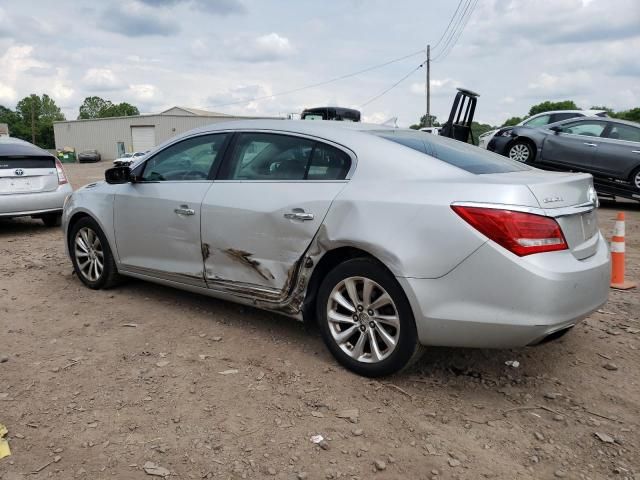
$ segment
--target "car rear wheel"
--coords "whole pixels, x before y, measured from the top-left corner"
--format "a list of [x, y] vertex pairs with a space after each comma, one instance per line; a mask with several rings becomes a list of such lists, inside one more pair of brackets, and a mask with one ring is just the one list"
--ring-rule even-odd
[[47, 214], [41, 217], [41, 219], [46, 227], [53, 227], [60, 226], [61, 224], [61, 213], [54, 213], [52, 214]]
[[105, 235], [93, 218], [85, 217], [74, 224], [69, 233], [68, 239], [69, 249], [76, 274], [83, 283], [90, 288], [95, 289], [109, 288], [115, 284], [118, 278], [116, 265]]
[[637, 168], [632, 174], [631, 179], [631, 183], [633, 187], [637, 190], [640, 190], [640, 168]]
[[528, 141], [524, 140], [516, 140], [509, 148], [508, 153], [508, 157], [519, 162], [526, 163], [531, 161], [534, 159], [535, 155], [532, 145]]
[[323, 338], [327, 346], [339, 363], [358, 374], [369, 377], [377, 377], [392, 374], [404, 368], [418, 359], [422, 349], [418, 342], [415, 322], [411, 308], [402, 289], [394, 277], [375, 261], [371, 259], [359, 258], [346, 261], [333, 269], [324, 279], [319, 289], [317, 303], [317, 315]]

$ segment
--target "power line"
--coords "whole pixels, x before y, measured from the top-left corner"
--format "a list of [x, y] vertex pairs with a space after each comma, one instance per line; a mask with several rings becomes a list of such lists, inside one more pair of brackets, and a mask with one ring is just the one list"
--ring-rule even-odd
[[436, 56], [440, 55], [444, 50], [445, 52], [451, 43], [467, 12], [471, 4], [472, 0], [464, 0], [464, 5], [460, 11], [460, 15], [454, 20], [452, 28], [448, 30], [447, 35], [443, 43], [440, 47], [440, 51], [438, 52]]
[[448, 56], [457, 43], [459, 39], [466, 27], [477, 5], [478, 1], [479, 0], [475, 0], [465, 20], [464, 20], [460, 29], [456, 35], [448, 50], [442, 52], [439, 56], [439, 60], [442, 60]]
[[452, 23], [458, 12], [463, 1], [464, 0], [459, 0], [457, 7], [455, 11], [451, 17], [448, 24], [438, 41], [434, 44], [433, 49], [434, 49], [440, 44]]
[[377, 69], [393, 64], [424, 53], [423, 50], [419, 50], [410, 54], [379, 64], [354, 72], [320, 82], [297, 88], [280, 92], [274, 94], [255, 97], [248, 99], [220, 104], [212, 105], [206, 105], [207, 108], [216, 108], [250, 103], [256, 101], [267, 99], [290, 94], [325, 85], [349, 78]]
[[362, 108], [376, 100], [384, 95], [393, 89], [414, 73], [416, 71], [423, 67], [426, 62], [425, 61], [413, 69], [399, 80], [392, 85], [388, 88], [383, 91], [359, 106], [358, 108]]
[[474, 0], [473, 4], [466, 17], [461, 23], [461, 27], [458, 31], [453, 41], [450, 45], [448, 49], [443, 49], [440, 53], [433, 61], [441, 61], [445, 59], [454, 48], [466, 27], [478, 3], [478, 0]]

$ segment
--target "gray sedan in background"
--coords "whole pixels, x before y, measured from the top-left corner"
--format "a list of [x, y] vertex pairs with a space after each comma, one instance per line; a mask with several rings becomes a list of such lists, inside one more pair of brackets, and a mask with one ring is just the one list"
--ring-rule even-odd
[[48, 226], [59, 226], [64, 202], [67, 196], [71, 194], [72, 189], [67, 180], [63, 167], [59, 160], [48, 152], [26, 141], [9, 137], [0, 137], [0, 217], [6, 218], [28, 216], [41, 219]]
[[584, 117], [554, 123], [540, 128], [530, 128], [525, 126], [501, 129], [488, 144], [488, 149], [518, 161], [531, 164], [544, 169], [587, 172], [593, 174], [598, 192], [624, 196], [640, 200], [640, 124], [616, 119], [595, 117]]
[[392, 374], [418, 358], [422, 346], [509, 347], [532, 345], [561, 336], [606, 301], [609, 287], [609, 250], [597, 226], [595, 193], [590, 174], [548, 173], [454, 140], [414, 131], [346, 122], [254, 120], [216, 124], [180, 135], [149, 153], [138, 165], [106, 170], [106, 182], [92, 183], [74, 192], [64, 209], [65, 244], [78, 277], [90, 289], [112, 287], [122, 274], [261, 308], [302, 320], [317, 322], [327, 347], [340, 363], [363, 376]]

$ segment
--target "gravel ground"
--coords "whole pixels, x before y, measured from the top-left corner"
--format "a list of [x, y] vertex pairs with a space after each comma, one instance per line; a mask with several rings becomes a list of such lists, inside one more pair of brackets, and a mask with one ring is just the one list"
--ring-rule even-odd
[[[180, 478], [369, 479], [453, 479], [640, 478], [640, 351], [640, 296], [637, 290], [626, 292], [611, 291], [609, 303], [560, 340], [537, 347], [502, 351], [432, 348], [410, 371], [378, 381], [358, 377], [337, 366], [324, 347], [318, 334], [287, 318], [132, 279], [110, 291], [92, 291], [81, 286], [65, 256], [61, 230], [44, 228], [39, 220], [17, 219], [0, 221], [0, 423], [7, 426], [12, 455], [0, 461], [0, 479], [149, 478], [150, 472]], [[616, 212], [621, 210], [627, 213], [627, 275], [640, 280], [640, 203], [605, 203], [599, 213], [602, 230], [609, 238]], [[106, 164], [68, 165], [66, 169], [75, 187], [101, 178]], [[309, 438], [319, 433], [326, 441], [314, 445]], [[521, 363], [517, 369], [504, 364], [511, 359]]]

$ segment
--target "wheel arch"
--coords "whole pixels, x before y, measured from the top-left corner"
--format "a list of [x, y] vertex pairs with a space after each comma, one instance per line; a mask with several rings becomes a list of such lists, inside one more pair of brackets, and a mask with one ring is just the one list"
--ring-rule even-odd
[[111, 237], [109, 230], [105, 228], [104, 223], [98, 218], [96, 216], [85, 210], [77, 210], [70, 216], [66, 224], [65, 235], [65, 246], [66, 246], [68, 255], [70, 255], [70, 240], [69, 236], [72, 229], [78, 222], [84, 218], [89, 218], [96, 222], [100, 229], [101, 229], [107, 240], [109, 247], [117, 262], [118, 257], [117, 250], [115, 247], [115, 239]]
[[388, 272], [391, 276], [395, 278], [395, 276], [390, 268], [376, 256], [361, 247], [355, 246], [341, 246], [326, 251], [318, 260], [308, 281], [304, 303], [302, 307], [303, 321], [307, 324], [315, 324], [316, 320], [316, 303], [318, 291], [323, 280], [330, 271], [337, 266], [345, 261], [357, 258], [366, 258], [374, 261]]

